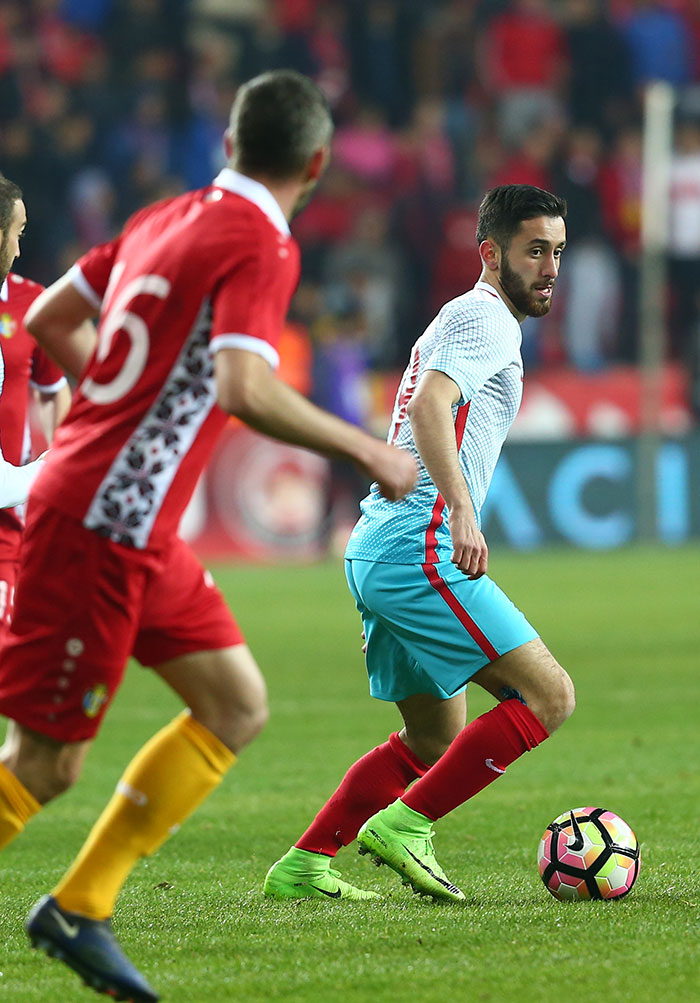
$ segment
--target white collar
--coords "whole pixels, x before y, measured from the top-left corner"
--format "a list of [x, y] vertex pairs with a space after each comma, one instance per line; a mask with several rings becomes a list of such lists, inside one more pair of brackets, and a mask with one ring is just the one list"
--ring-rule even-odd
[[212, 183], [215, 187], [220, 187], [239, 195], [257, 205], [261, 210], [284, 236], [290, 236], [289, 225], [279, 204], [270, 191], [266, 186], [250, 177], [240, 173], [226, 166], [217, 176]]
[[474, 288], [487, 292], [500, 299], [506, 305], [498, 289], [491, 284], [480, 279], [476, 283]]
[[3, 283], [0, 289], [0, 300], [7, 302], [9, 298], [9, 288], [8, 279], [6, 278]]

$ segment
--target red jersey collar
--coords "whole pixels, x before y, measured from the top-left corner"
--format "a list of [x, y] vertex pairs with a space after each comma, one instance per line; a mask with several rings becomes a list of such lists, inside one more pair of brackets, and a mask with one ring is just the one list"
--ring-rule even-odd
[[254, 203], [268, 218], [285, 237], [290, 235], [289, 225], [279, 204], [267, 187], [261, 183], [226, 166], [217, 176], [212, 183], [212, 185], [232, 192]]

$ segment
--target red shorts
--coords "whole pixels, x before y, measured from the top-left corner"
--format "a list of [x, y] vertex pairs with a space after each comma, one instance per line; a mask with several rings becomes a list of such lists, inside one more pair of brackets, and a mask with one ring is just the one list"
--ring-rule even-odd
[[243, 636], [209, 573], [202, 568], [186, 544], [177, 537], [163, 552], [136, 551], [116, 544], [83, 527], [79, 521], [36, 502], [29, 509], [12, 624], [0, 660], [0, 713], [30, 728], [61, 741], [78, 741], [93, 737], [121, 681], [129, 655], [134, 655], [143, 665], [154, 666], [187, 653], [220, 649], [244, 642]]

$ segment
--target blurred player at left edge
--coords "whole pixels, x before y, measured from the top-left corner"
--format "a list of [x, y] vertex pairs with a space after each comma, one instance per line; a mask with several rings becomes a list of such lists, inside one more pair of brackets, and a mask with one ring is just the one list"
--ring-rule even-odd
[[25, 328], [23, 322], [26, 311], [42, 290], [42, 286], [10, 271], [20, 252], [20, 241], [27, 219], [21, 188], [0, 175], [0, 646], [3, 641], [11, 617], [23, 522], [22, 514], [18, 507], [26, 500], [32, 483], [43, 461], [26, 462], [31, 448], [28, 429], [28, 412], [31, 387], [37, 397], [41, 427], [49, 444], [55, 430], [70, 406], [70, 390], [64, 374], [42, 351]]

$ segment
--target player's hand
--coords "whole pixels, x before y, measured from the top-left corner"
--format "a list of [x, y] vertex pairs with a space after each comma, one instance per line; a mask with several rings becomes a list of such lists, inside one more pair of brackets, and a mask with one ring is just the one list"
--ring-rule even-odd
[[377, 440], [375, 452], [367, 466], [367, 471], [373, 481], [377, 481], [382, 495], [389, 501], [397, 501], [413, 489], [417, 480], [417, 465], [413, 457], [406, 451]]
[[450, 511], [449, 518], [449, 527], [453, 544], [452, 563], [472, 580], [476, 580], [487, 572], [488, 560], [488, 548], [484, 537], [472, 517], [466, 516], [460, 517], [458, 513]]

